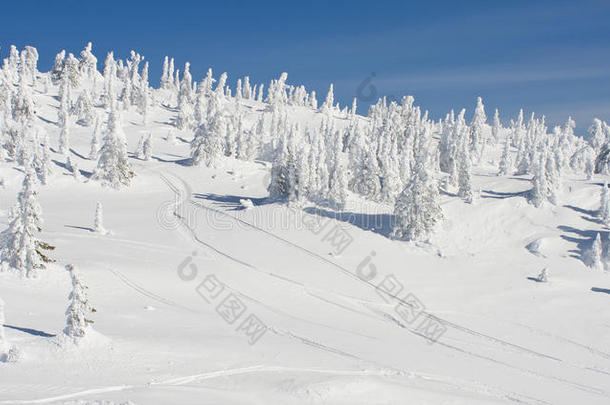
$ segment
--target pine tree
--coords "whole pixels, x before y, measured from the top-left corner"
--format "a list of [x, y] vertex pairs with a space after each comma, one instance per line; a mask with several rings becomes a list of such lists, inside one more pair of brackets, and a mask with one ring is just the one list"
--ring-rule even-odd
[[80, 275], [72, 264], [67, 264], [66, 268], [70, 276], [72, 284], [72, 291], [69, 296], [70, 304], [66, 312], [67, 318], [67, 325], [63, 332], [69, 337], [76, 340], [85, 337], [90, 326], [94, 322], [86, 318], [92, 313], [97, 311], [89, 303], [87, 291], [88, 287], [81, 280]]
[[37, 239], [36, 234], [40, 232], [43, 223], [41, 209], [36, 198], [37, 194], [35, 174], [32, 168], [28, 164], [23, 183], [23, 187], [18, 196], [17, 204], [11, 212], [9, 228], [2, 235], [5, 242], [2, 247], [1, 256], [2, 262], [6, 262], [11, 267], [21, 272], [24, 277], [31, 278], [37, 277], [38, 269], [45, 268], [44, 264], [53, 261], [42, 252], [55, 248]]
[[110, 110], [106, 134], [104, 138], [102, 148], [100, 149], [98, 162], [95, 170], [92, 176], [92, 179], [101, 181], [102, 185], [118, 188], [122, 185], [128, 186], [134, 174], [129, 163], [125, 147], [124, 137], [122, 135], [117, 111]]
[[103, 223], [103, 208], [101, 202], [97, 202], [96, 204], [96, 208], [94, 224], [94, 230], [96, 233], [105, 234], [107, 233]]

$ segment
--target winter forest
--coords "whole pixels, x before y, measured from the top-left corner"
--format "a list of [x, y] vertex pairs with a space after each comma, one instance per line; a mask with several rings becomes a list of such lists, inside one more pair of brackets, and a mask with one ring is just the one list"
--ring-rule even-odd
[[[198, 396], [185, 390], [197, 386], [212, 403], [251, 403], [230, 394], [231, 390], [260, 394], [271, 403], [383, 403], [399, 397], [440, 404], [442, 398], [462, 398], [465, 403], [571, 403], [607, 403], [610, 397], [609, 380], [610, 251], [607, 236], [610, 223], [610, 126], [599, 118], [586, 125], [586, 133], [576, 134], [574, 120], [549, 128], [543, 114], [523, 110], [507, 121], [480, 97], [436, 120], [408, 94], [398, 102], [381, 98], [363, 115], [357, 114], [357, 97], [350, 106], [335, 102], [332, 83], [324, 95], [290, 82], [288, 72], [265, 84], [208, 69], [206, 77], [192, 77], [189, 64], [164, 57], [161, 78], [149, 77], [149, 60], [133, 50], [129, 55], [95, 55], [91, 42], [80, 51], [60, 51], [50, 72], [39, 72], [37, 48], [11, 46], [0, 71], [0, 182], [2, 189], [0, 299], [0, 405], [24, 399], [58, 403], [113, 403], [88, 400], [142, 403], [194, 402]], [[514, 302], [536, 326], [567, 308], [581, 332], [550, 332], [497, 322], [491, 327], [482, 317], [506, 312]], [[220, 289], [242, 299], [244, 316], [229, 320], [218, 301], [208, 304]], [[404, 382], [405, 365], [393, 359], [406, 333], [419, 349], [407, 349], [418, 369]], [[487, 298], [476, 301], [481, 318], [468, 318], [457, 308], [492, 292], [504, 304], [486, 314]], [[26, 388], [26, 381], [35, 369], [68, 371], [42, 379], [40, 388]], [[234, 225], [225, 231], [207, 215], [196, 224], [190, 219], [203, 211]], [[586, 293], [586, 310], [563, 297]], [[463, 361], [481, 363], [465, 374], [453, 367]], [[195, 293], [187, 282], [204, 273], [206, 277]], [[303, 214], [306, 229], [297, 230], [290, 217]], [[169, 231], [159, 224], [159, 215], [178, 225]], [[225, 370], [217, 386], [213, 375], [200, 370]], [[300, 365], [287, 360], [285, 353], [299, 353]], [[279, 212], [286, 226], [266, 221]], [[360, 365], [349, 373], [336, 371], [351, 363]], [[598, 313], [607, 325], [591, 327]], [[265, 326], [254, 328], [250, 313]], [[115, 318], [126, 325], [111, 329]], [[190, 330], [195, 322], [205, 335]], [[376, 344], [353, 343], [367, 338]], [[200, 321], [189, 320], [199, 310]], [[504, 267], [502, 275], [490, 269]]]

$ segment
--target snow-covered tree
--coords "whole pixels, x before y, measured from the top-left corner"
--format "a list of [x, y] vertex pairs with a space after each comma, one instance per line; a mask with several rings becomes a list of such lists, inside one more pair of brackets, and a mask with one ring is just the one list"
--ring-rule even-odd
[[320, 109], [323, 111], [327, 112], [333, 109], [334, 107], [334, 91], [333, 84], [331, 83], [325, 100]]
[[101, 130], [102, 123], [102, 119], [99, 113], [96, 117], [90, 145], [89, 160], [97, 160], [99, 153], [99, 138]]
[[604, 224], [610, 225], [610, 190], [607, 183], [605, 182], [602, 187], [600, 198], [600, 208], [597, 214]]
[[103, 140], [103, 144], [99, 152], [99, 157], [97, 165], [92, 176], [92, 179], [100, 181], [103, 185], [118, 188], [122, 185], [128, 186], [134, 175], [128, 160], [124, 139], [120, 125], [120, 120], [118, 116], [118, 112], [111, 110], [108, 117], [108, 123], [106, 133]]
[[143, 160], [148, 161], [151, 159], [152, 155], [153, 142], [152, 139], [152, 134], [149, 133], [143, 144], [142, 150], [143, 156]]
[[602, 257], [603, 259], [603, 248], [600, 233], [598, 232], [590, 248], [586, 253], [585, 260], [587, 265], [592, 268], [596, 270], [600, 270], [604, 268]]
[[36, 139], [36, 143], [34, 151], [33, 162], [33, 167], [39, 180], [41, 184], [46, 185], [48, 180], [48, 175], [52, 174], [52, 166], [50, 156], [50, 148], [48, 136], [45, 132], [43, 138], [43, 143], [41, 144], [38, 137]]
[[89, 93], [86, 89], [81, 92], [71, 112], [77, 117], [77, 123], [81, 124], [85, 126], [89, 126], [93, 124], [95, 119], [95, 114]]
[[438, 187], [427, 171], [426, 162], [428, 157], [427, 134], [419, 133], [416, 142], [417, 146], [415, 160], [411, 174], [411, 178], [406, 187], [396, 200], [394, 211], [394, 222], [391, 237], [400, 240], [427, 240], [432, 233], [435, 226], [443, 217], [439, 201]]
[[95, 74], [97, 74], [97, 58], [93, 55], [92, 50], [92, 43], [88, 42], [84, 49], [81, 51], [79, 61], [79, 68], [82, 74], [90, 80], [93, 81], [95, 78]]
[[483, 132], [484, 126], [486, 122], [486, 116], [482, 98], [478, 97], [473, 119], [470, 126], [470, 144], [472, 156], [473, 159], [480, 159], [481, 157], [485, 141]]
[[97, 202], [96, 205], [95, 217], [94, 224], [94, 231], [101, 234], [106, 234], [107, 232], [104, 226], [103, 221], [103, 208], [101, 202]]
[[220, 106], [219, 94], [214, 94], [211, 99], [208, 111], [208, 115], [209, 119], [198, 127], [191, 143], [191, 161], [193, 165], [198, 165], [202, 162], [209, 167], [214, 167], [220, 158], [224, 153], [224, 144], [226, 137], [226, 123], [223, 111]]
[[603, 146], [607, 143], [606, 134], [604, 133], [602, 121], [598, 118], [594, 118], [592, 125], [588, 129], [588, 140], [592, 148], [597, 152], [599, 152]]
[[494, 142], [498, 143], [500, 133], [502, 128], [501, 122], [499, 116], [499, 112], [497, 108], [496, 107], [493, 119], [492, 131], [492, 135]]
[[471, 151], [468, 139], [466, 135], [466, 128], [461, 133], [459, 142], [457, 160], [458, 196], [468, 203], [473, 203], [472, 178], [472, 163], [470, 155], [470, 151]]
[[501, 158], [499, 165], [499, 169], [498, 174], [500, 176], [512, 174], [512, 161], [510, 151], [511, 140], [510, 136], [506, 136], [505, 142]]
[[64, 332], [67, 336], [75, 340], [85, 337], [89, 328], [93, 321], [88, 318], [95, 310], [89, 302], [87, 291], [88, 287], [82, 282], [80, 275], [72, 264], [67, 264], [66, 269], [70, 275], [72, 286], [72, 290], [69, 296], [70, 303], [66, 312], [67, 318], [67, 325]]
[[9, 227], [3, 233], [2, 238], [4, 242], [1, 252], [1, 260], [13, 268], [21, 272], [24, 277], [31, 278], [36, 277], [39, 269], [44, 268], [44, 264], [53, 261], [42, 251], [55, 249], [50, 245], [39, 240], [36, 235], [40, 232], [43, 221], [41, 209], [37, 200], [36, 177], [32, 168], [27, 165], [22, 189], [18, 196], [16, 205], [11, 211]]
[[75, 180], [81, 182], [83, 179], [83, 177], [76, 161], [73, 161], [71, 165], [71, 171]]

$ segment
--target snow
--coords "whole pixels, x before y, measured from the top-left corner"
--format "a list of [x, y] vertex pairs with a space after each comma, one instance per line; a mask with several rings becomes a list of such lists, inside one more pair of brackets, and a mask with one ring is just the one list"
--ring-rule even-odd
[[[496, 176], [497, 167], [486, 163], [473, 168], [473, 190], [481, 189], [481, 196], [470, 205], [448, 192], [440, 196], [444, 219], [428, 244], [389, 240], [388, 218], [393, 207], [365, 201], [350, 193], [343, 216], [307, 205], [303, 209], [267, 202], [268, 164], [223, 158], [216, 168], [183, 165], [190, 154], [191, 131], [179, 131], [169, 124], [177, 113], [159, 105], [150, 108], [146, 126], [134, 108], [122, 116], [134, 179], [120, 190], [104, 188], [97, 182], [76, 182], [56, 151], [59, 135], [56, 94], [35, 94], [36, 112], [51, 139], [53, 172], [38, 194], [45, 218], [41, 239], [57, 247], [50, 255], [56, 260], [34, 280], [23, 280], [11, 272], [0, 273], [0, 296], [5, 302], [5, 339], [21, 351], [17, 362], [0, 363], [0, 404], [66, 403], [207, 404], [497, 404], [607, 404], [610, 400], [610, 275], [584, 266], [582, 258], [598, 231], [607, 241], [608, 229], [592, 217], [599, 204], [599, 187], [608, 177], [597, 175], [589, 181], [579, 174], [566, 177], [558, 205], [531, 206], [526, 199], [531, 176]], [[91, 333], [76, 344], [62, 335], [71, 284], [63, 265], [74, 263], [88, 288], [89, 302], [96, 308]], [[433, 343], [402, 319], [391, 296], [379, 294], [374, 287], [391, 276], [400, 285], [399, 297], [410, 294], [445, 325], [447, 331]], [[1, 163], [0, 222], [4, 229], [24, 177], [12, 162]], [[71, 161], [88, 177], [97, 164], [87, 157], [93, 128], [74, 124], [70, 130]], [[296, 122], [320, 124], [323, 115], [305, 107], [287, 107]], [[244, 332], [242, 322], [252, 314], [267, 327], [255, 342]], [[145, 161], [132, 157], [141, 135], [151, 133], [152, 159]], [[219, 307], [231, 299], [245, 307], [242, 318], [228, 322]], [[247, 119], [253, 124], [266, 107], [261, 102], [243, 100]], [[113, 232], [108, 234], [92, 232], [97, 201], [104, 207], [104, 225]], [[499, 161], [504, 141], [485, 151], [489, 160]], [[343, 232], [350, 244], [338, 247], [329, 232]], [[532, 281], [546, 266], [550, 282]], [[371, 280], [363, 279], [357, 269], [374, 270]], [[172, 130], [176, 143], [165, 139]], [[320, 223], [312, 228], [312, 217]]]

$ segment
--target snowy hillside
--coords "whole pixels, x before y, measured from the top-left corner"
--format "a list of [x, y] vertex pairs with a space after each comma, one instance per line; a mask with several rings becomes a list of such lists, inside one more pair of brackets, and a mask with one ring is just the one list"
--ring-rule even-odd
[[318, 108], [315, 94], [290, 84], [285, 74], [265, 86], [212, 73], [194, 81], [187, 65], [178, 74], [172, 59], [166, 59], [159, 88], [149, 85], [148, 62], [134, 52], [125, 60], [97, 62], [90, 45], [77, 57], [60, 53], [51, 72], [38, 72], [36, 49], [12, 50], [0, 72], [1, 189], [2, 263], [0, 270], [0, 404], [506, 404], [610, 404], [610, 283], [608, 237], [610, 190], [607, 186], [610, 126], [595, 120], [586, 139], [573, 134], [574, 121], [549, 131], [538, 115], [516, 117], [504, 124], [479, 101], [472, 113], [456, 112], [435, 123], [408, 96], [399, 104], [380, 100], [365, 117], [334, 103], [332, 89]]

